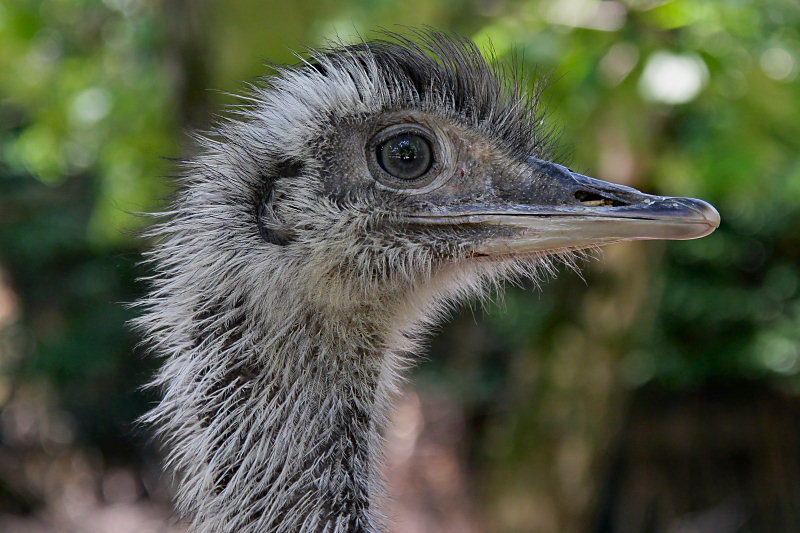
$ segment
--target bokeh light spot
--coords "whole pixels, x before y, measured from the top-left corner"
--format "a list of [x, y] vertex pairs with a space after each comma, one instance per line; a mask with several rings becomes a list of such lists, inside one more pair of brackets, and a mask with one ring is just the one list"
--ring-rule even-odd
[[679, 54], [663, 51], [654, 52], [649, 58], [639, 81], [639, 90], [643, 97], [648, 100], [672, 105], [686, 103], [696, 98], [708, 80], [708, 70], [702, 59], [697, 54]]

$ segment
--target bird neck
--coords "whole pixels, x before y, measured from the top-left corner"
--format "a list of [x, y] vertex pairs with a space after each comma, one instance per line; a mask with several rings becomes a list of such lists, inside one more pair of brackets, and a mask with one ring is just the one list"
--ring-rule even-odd
[[200, 377], [186, 383], [195, 413], [192, 443], [180, 460], [186, 473], [179, 496], [201, 531], [288, 531], [375, 532], [383, 530], [377, 505], [383, 496], [379, 472], [381, 454], [380, 435], [385, 424], [395, 372], [391, 365], [396, 356], [381, 348], [386, 344], [376, 323], [367, 324], [374, 313], [366, 310], [336, 319], [313, 313], [290, 318], [262, 329], [262, 334], [254, 337], [239, 333], [254, 330], [245, 323], [229, 323], [203, 339], [196, 351], [185, 356], [194, 368], [190, 373]]

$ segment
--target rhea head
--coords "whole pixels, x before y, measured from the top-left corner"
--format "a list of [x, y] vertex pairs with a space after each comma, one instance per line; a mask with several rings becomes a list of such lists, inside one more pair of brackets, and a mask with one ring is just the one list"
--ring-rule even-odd
[[553, 161], [553, 148], [538, 105], [539, 88], [528, 89], [528, 80], [488, 64], [471, 42], [432, 33], [419, 36], [419, 44], [400, 37], [315, 52], [300, 66], [283, 68], [256, 85], [234, 117], [220, 122], [209, 135], [198, 138], [200, 153], [184, 162], [181, 189], [167, 220], [152, 232], [161, 240], [151, 255], [156, 271], [140, 324], [157, 353], [167, 358], [155, 381], [165, 395], [148, 419], [156, 423], [169, 449], [168, 462], [179, 475], [178, 510], [192, 519], [197, 531], [380, 531], [375, 501], [380, 494], [380, 438], [397, 378], [420, 334], [446, 302], [486, 289], [486, 282], [514, 274], [532, 275], [552, 257], [616, 241], [639, 239], [691, 239], [707, 235], [719, 225], [718, 212], [701, 200], [655, 196], [579, 174]]

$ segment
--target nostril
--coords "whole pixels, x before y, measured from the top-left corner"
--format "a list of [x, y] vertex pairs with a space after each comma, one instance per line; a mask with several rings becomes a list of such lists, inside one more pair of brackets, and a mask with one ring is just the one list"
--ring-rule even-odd
[[575, 192], [574, 197], [583, 204], [589, 206], [617, 207], [630, 205], [629, 204], [618, 199], [606, 197], [594, 192], [580, 190]]

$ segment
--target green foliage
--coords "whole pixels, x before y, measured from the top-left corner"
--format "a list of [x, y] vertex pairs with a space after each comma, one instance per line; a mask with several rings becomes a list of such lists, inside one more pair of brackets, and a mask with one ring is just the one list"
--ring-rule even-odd
[[128, 213], [151, 209], [166, 190], [160, 178], [168, 168], [159, 157], [177, 151], [170, 98], [170, 81], [159, 55], [160, 35], [163, 30], [152, 6], [135, 2], [59, 1], [22, 0], [0, 4], [0, 92], [3, 96], [2, 163], [13, 172], [24, 173], [52, 187], [87, 174], [93, 178], [92, 213], [87, 230], [88, 239], [97, 247], [129, 240], [128, 230], [142, 225], [142, 219]]

